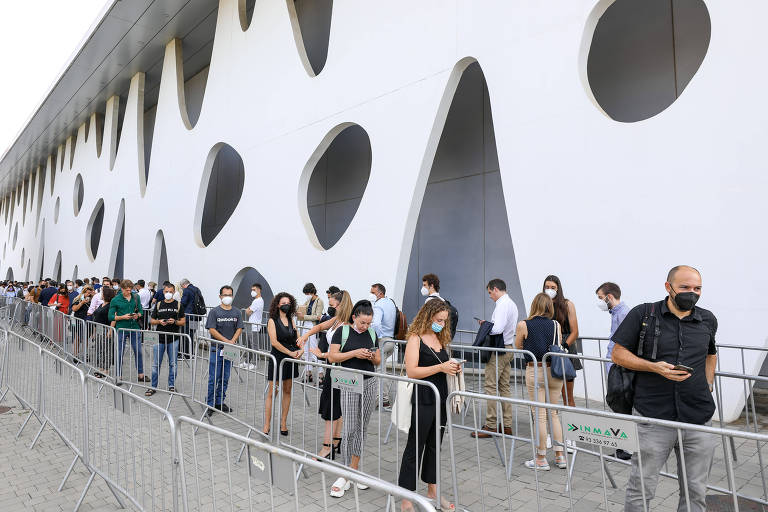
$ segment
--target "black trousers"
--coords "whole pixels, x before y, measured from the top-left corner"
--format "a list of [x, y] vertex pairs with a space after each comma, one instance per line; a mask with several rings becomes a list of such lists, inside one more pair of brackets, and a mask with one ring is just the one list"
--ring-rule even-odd
[[420, 403], [418, 407], [413, 403], [412, 408], [411, 425], [408, 435], [407, 443], [402, 458], [398, 484], [399, 486], [412, 491], [416, 491], [418, 469], [421, 465], [421, 481], [430, 484], [436, 484], [436, 456], [444, 435], [447, 416], [444, 401], [440, 407], [441, 416], [439, 420], [440, 435], [438, 444], [435, 438], [435, 433], [438, 423], [434, 404], [428, 405]]

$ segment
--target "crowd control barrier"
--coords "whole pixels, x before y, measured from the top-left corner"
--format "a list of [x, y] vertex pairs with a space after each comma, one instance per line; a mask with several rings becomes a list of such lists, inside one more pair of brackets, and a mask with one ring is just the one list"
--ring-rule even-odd
[[[410, 500], [418, 512], [434, 512], [435, 508], [426, 498], [386, 482], [341, 468], [306, 458], [289, 450], [238, 435], [229, 431], [181, 416], [177, 421], [179, 450], [180, 490], [183, 511], [245, 510], [259, 512], [266, 510], [295, 511], [315, 510], [332, 511], [341, 509], [358, 511], [375, 510], [397, 510], [394, 502], [404, 499]], [[328, 490], [338, 476], [369, 487], [366, 491], [359, 490], [354, 483], [342, 499], [328, 496]], [[244, 461], [238, 464], [235, 459], [242, 446], [246, 446]], [[294, 476], [302, 471], [305, 479], [299, 484]]]
[[[344, 392], [364, 397], [367, 378], [375, 378], [375, 396], [368, 396], [374, 401], [366, 406], [365, 400], [355, 420], [361, 427], [366, 409], [371, 413], [367, 429], [359, 431], [363, 440], [358, 473], [368, 475], [397, 485], [402, 457], [409, 434], [394, 428], [387, 440], [393, 412], [383, 408], [382, 392], [389, 382], [394, 383], [391, 389], [397, 390], [397, 383], [410, 383], [414, 385], [412, 399], [414, 406], [412, 420], [415, 436], [426, 435], [418, 429], [420, 413], [438, 417], [442, 403], [437, 387], [428, 381], [340, 367], [322, 363], [309, 363], [305, 360], [283, 359], [280, 364], [279, 391], [273, 402], [272, 413], [274, 420], [273, 430], [280, 429], [281, 407], [285, 394], [285, 375], [303, 374], [302, 368], [315, 367], [324, 373], [324, 379], [331, 379], [331, 389], [336, 388], [341, 391], [323, 393], [321, 388], [316, 386], [302, 386], [295, 382], [291, 387], [290, 408], [286, 421], [288, 436], [276, 436], [279, 445], [308, 457], [316, 457], [324, 441], [326, 423], [317, 412], [323, 399], [330, 412], [336, 407], [341, 408], [343, 424], [352, 425], [352, 419], [343, 417], [345, 405], [338, 400], [343, 400]], [[441, 452], [439, 448], [430, 462], [436, 469], [437, 494], [441, 497]], [[342, 454], [323, 461], [336, 466], [345, 467], [343, 457], [346, 448], [341, 446]], [[435, 441], [440, 447], [440, 428], [435, 428]], [[350, 434], [345, 428], [342, 432], [342, 445]], [[391, 397], [393, 409], [398, 407], [395, 393]], [[419, 403], [419, 395], [430, 397]], [[422, 482], [417, 478], [417, 488]]]
[[115, 363], [114, 377], [117, 383], [128, 386], [130, 390], [135, 386], [147, 390], [167, 394], [166, 410], [170, 407], [174, 397], [179, 397], [184, 401], [191, 414], [195, 414], [188, 401], [192, 397], [194, 361], [179, 356], [179, 347], [190, 344], [190, 338], [185, 332], [169, 333], [151, 330], [117, 329], [115, 342], [111, 344], [114, 350], [112, 358]]
[[[610, 510], [608, 482], [622, 489], [629, 475], [629, 462], [616, 459], [612, 454], [617, 448], [631, 452], [642, 469], [642, 452], [637, 453], [644, 440], [636, 433], [649, 425], [664, 427], [674, 430], [678, 443], [683, 443], [683, 437], [693, 432], [712, 435], [711, 441], [715, 447], [715, 456], [707, 486], [709, 490], [728, 496], [736, 512], [745, 499], [762, 505], [766, 504], [764, 499], [746, 492], [756, 487], [758, 478], [751, 467], [734, 464], [727, 448], [727, 440], [734, 439], [740, 444], [746, 441], [766, 443], [768, 435], [619, 414], [600, 410], [576, 408], [517, 399], [499, 398], [515, 407], [528, 409], [545, 408], [550, 419], [553, 411], [557, 411], [564, 438], [573, 442], [574, 453], [568, 463], [564, 493], [567, 497], [571, 510], [581, 509], [580, 500], [591, 500], [590, 491], [599, 483], [605, 509]], [[451, 463], [456, 469], [453, 474], [453, 485], [459, 509], [468, 510], [461, 504], [479, 502], [482, 510], [515, 510], [517, 501], [512, 485], [508, 483], [506, 496], [500, 494], [494, 478], [494, 469], [483, 456], [480, 441], [476, 441], [475, 467], [462, 467], [456, 458], [457, 432], [450, 423], [447, 433]], [[535, 483], [539, 511], [547, 506], [541, 498], [553, 492], [551, 480], [545, 485], [542, 480], [544, 472], [531, 470], [522, 466], [525, 456], [515, 461], [517, 465], [516, 473], [531, 475]], [[681, 471], [674, 473], [663, 467], [659, 475], [681, 480], [685, 501], [684, 510], [691, 510], [684, 452], [680, 461]], [[471, 403], [487, 400], [489, 396], [468, 392], [454, 392]], [[531, 458], [535, 456], [535, 433], [538, 419], [531, 414], [530, 426]], [[643, 503], [643, 509], [648, 510], [655, 505], [650, 495], [645, 496], [645, 483], [641, 477], [640, 489], [647, 503]], [[588, 467], [578, 469], [576, 465], [587, 464], [586, 456], [594, 457], [600, 461], [596, 470]], [[614, 473], [612, 477], [605, 470], [607, 460], [613, 464]], [[600, 471], [600, 481], [595, 482], [596, 471]], [[574, 479], [583, 474], [591, 477]], [[662, 478], [658, 486], [666, 485]]]
[[[192, 398], [194, 402], [203, 407], [203, 414], [199, 420], [217, 421], [217, 417], [223, 417], [233, 421], [225, 424], [230, 429], [246, 427], [248, 438], [253, 432], [261, 439], [271, 439], [273, 435], [264, 433], [264, 426], [268, 424], [264, 407], [268, 384], [267, 371], [270, 364], [276, 367], [275, 358], [271, 354], [246, 348], [241, 345], [225, 343], [204, 337], [198, 337], [194, 359]], [[243, 362], [248, 366], [242, 367]]]

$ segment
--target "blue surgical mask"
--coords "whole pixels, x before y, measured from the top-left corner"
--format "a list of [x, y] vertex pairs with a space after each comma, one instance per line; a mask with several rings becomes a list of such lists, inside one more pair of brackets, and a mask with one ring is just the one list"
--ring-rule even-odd
[[438, 323], [437, 322], [433, 322], [431, 327], [434, 332], [436, 333], [440, 333], [443, 329], [444, 327]]

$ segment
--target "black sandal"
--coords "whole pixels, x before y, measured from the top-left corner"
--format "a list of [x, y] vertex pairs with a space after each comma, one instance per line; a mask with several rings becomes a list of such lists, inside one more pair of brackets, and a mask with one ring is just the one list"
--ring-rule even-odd
[[156, 391], [152, 389], [149, 389], [145, 391], [145, 396], [149, 397], [155, 394], [156, 392]]
[[[333, 437], [334, 445], [334, 450], [339, 454], [341, 454], [341, 444], [342, 438], [340, 437]], [[338, 440], [338, 444], [334, 443]]]

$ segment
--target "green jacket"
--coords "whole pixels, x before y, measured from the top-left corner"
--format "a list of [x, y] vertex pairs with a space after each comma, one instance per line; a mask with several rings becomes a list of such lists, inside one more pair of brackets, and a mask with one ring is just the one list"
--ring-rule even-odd
[[[110, 322], [115, 321], [115, 317], [131, 313], [142, 313], [142, 308], [137, 294], [132, 293], [130, 299], [125, 299], [121, 291], [110, 302], [108, 313], [108, 318]], [[116, 320], [115, 329], [141, 329], [137, 320]]]

